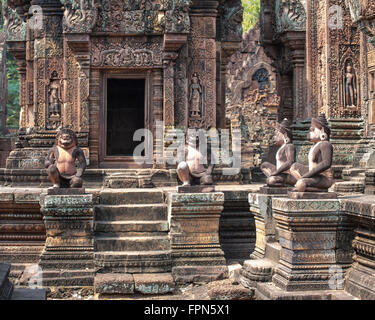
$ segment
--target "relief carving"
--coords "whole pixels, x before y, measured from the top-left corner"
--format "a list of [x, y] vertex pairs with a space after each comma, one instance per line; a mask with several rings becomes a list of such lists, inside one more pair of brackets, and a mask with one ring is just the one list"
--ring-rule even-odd
[[221, 23], [222, 33], [221, 37], [222, 41], [241, 41], [243, 29], [242, 30], [243, 8], [240, 0], [231, 0], [229, 1], [223, 1], [219, 9], [221, 12]]
[[91, 52], [92, 66], [97, 67], [149, 67], [162, 66], [162, 59], [161, 48], [157, 45], [159, 40], [154, 40], [150, 43], [147, 43], [141, 39], [124, 39], [122, 44], [115, 40], [113, 42], [109, 42], [98, 39], [92, 44]]
[[16, 11], [15, 8], [11, 8], [9, 4], [9, 7], [5, 1], [4, 8], [4, 24], [6, 31], [7, 41], [25, 41], [26, 31], [26, 24]]
[[97, 21], [98, 9], [100, 5], [97, 0], [61, 0], [62, 5], [63, 3], [64, 8], [63, 29], [65, 33], [83, 33], [90, 32], [95, 25]]
[[47, 91], [48, 95], [48, 116], [47, 129], [56, 129], [60, 126], [61, 122], [61, 116], [62, 94], [62, 82], [57, 72], [53, 71], [51, 75], [51, 78], [49, 82]]
[[277, 26], [278, 32], [293, 31], [304, 31], [306, 27], [306, 19], [305, 0], [277, 0], [276, 2], [277, 22]]

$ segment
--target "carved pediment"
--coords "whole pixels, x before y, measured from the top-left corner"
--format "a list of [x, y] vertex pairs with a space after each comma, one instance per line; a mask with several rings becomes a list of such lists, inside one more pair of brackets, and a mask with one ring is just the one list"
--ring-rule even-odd
[[23, 18], [24, 17], [20, 15], [20, 11], [16, 5], [25, 5], [26, 1], [20, 2], [22, 1], [9, 1], [4, 3], [4, 23], [6, 34], [7, 41], [25, 41], [26, 31], [26, 23]]
[[277, 25], [277, 32], [281, 33], [289, 31], [305, 31], [306, 27], [306, 0], [277, 0], [275, 3], [275, 9]]
[[358, 28], [363, 32], [369, 37], [369, 42], [375, 46], [375, 2], [372, 0], [345, 0], [345, 4], [350, 11], [352, 21], [358, 24]]

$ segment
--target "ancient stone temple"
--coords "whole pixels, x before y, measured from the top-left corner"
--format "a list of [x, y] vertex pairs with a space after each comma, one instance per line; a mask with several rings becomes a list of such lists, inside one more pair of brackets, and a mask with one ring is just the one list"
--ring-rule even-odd
[[[261, 41], [268, 56], [272, 58], [277, 71], [277, 91], [281, 98], [280, 114], [295, 122], [295, 136], [299, 159], [306, 159], [306, 149], [303, 145], [303, 138], [306, 131], [306, 120], [325, 111], [332, 128], [332, 142], [334, 146], [334, 162], [336, 170], [340, 172], [342, 168], [361, 165], [366, 167], [364, 155], [371, 151], [373, 94], [371, 89], [373, 53], [375, 49], [372, 43], [373, 31], [370, 19], [373, 15], [371, 1], [295, 1], [284, 0], [272, 1], [264, 0], [262, 4], [260, 19], [261, 23]], [[367, 14], [361, 14], [362, 10]]]
[[[164, 156], [165, 134], [167, 129], [185, 129], [192, 125], [202, 128], [216, 127], [223, 128], [225, 124], [225, 67], [229, 57], [240, 45], [242, 29], [242, 8], [240, 0], [220, 1], [158, 0], [122, 1], [43, 1], [9, 1], [5, 7], [5, 15], [7, 27], [7, 42], [9, 50], [15, 57], [20, 75], [20, 101], [21, 109], [18, 148], [8, 157], [6, 178], [11, 180], [20, 175], [17, 170], [26, 170], [29, 181], [40, 179], [39, 169], [43, 168], [42, 162], [48, 147], [52, 145], [56, 131], [62, 127], [71, 128], [77, 133], [80, 145], [84, 150], [90, 168], [166, 168]], [[145, 148], [152, 147], [152, 154], [143, 154], [148, 161], [141, 164], [134, 161], [133, 150], [141, 142], [133, 141], [133, 134], [142, 127], [151, 131], [152, 138], [144, 138]], [[128, 100], [126, 107], [120, 104]]]
[[[29, 286], [35, 280], [39, 287], [48, 288], [48, 298], [72, 297], [73, 292], [99, 298], [165, 294], [178, 299], [189, 299], [190, 283], [203, 285], [207, 299], [240, 297], [250, 299], [375, 299], [375, 227], [375, 146], [373, 142], [375, 129], [375, 9], [371, 0], [262, 0], [259, 23], [243, 36], [241, 27], [243, 10], [240, 0], [6, 0], [4, 10], [7, 49], [15, 57], [20, 77], [20, 122], [16, 145], [0, 169], [0, 297], [11, 298], [13, 286]], [[204, 164], [198, 161], [204, 158], [194, 136], [185, 139], [185, 158], [176, 164], [168, 162], [174, 155], [170, 148], [182, 133], [192, 129], [217, 129], [220, 139], [228, 133], [229, 155], [241, 154], [240, 169], [227, 175], [229, 163], [212, 163], [213, 151]], [[239, 135], [241, 142], [239, 148], [234, 142]], [[210, 136], [211, 147], [217, 142]]]

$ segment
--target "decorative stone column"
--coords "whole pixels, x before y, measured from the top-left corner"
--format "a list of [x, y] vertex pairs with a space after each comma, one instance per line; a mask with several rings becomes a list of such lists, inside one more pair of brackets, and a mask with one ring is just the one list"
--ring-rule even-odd
[[345, 290], [357, 298], [368, 300], [375, 300], [375, 198], [373, 197], [366, 196], [366, 198], [362, 197], [348, 200], [343, 200], [342, 205], [342, 210], [344, 214], [346, 214], [356, 227], [354, 231], [355, 233], [355, 237], [352, 243], [354, 254], [353, 258], [354, 262], [348, 272], [345, 281]]
[[305, 79], [305, 32], [288, 32], [283, 36], [283, 40], [289, 49], [290, 53], [291, 60], [293, 67], [293, 98], [294, 120], [302, 120], [310, 115], [310, 111], [306, 110]]
[[279, 298], [285, 296], [291, 297], [295, 294], [290, 292], [300, 291], [333, 290], [338, 289], [335, 277], [338, 269], [343, 271], [342, 278], [351, 262], [350, 236], [352, 231], [348, 220], [344, 214], [340, 212], [340, 201], [336, 199], [330, 200], [295, 200], [287, 198], [273, 198], [272, 206], [277, 226], [281, 248], [280, 259], [272, 279], [273, 284], [260, 284], [257, 288], [259, 295], [265, 297]]
[[87, 286], [93, 286], [94, 278], [94, 262], [93, 258], [94, 252], [93, 227], [93, 199], [92, 194], [86, 194], [80, 189], [58, 189], [56, 190], [49, 190], [47, 194], [42, 194], [40, 202], [46, 228], [47, 237], [44, 250], [41, 255], [39, 265], [42, 269], [42, 282], [43, 286], [80, 287]]
[[224, 193], [220, 192], [214, 192], [210, 193], [169, 193], [168, 205], [172, 254], [172, 275], [176, 283], [200, 282], [202, 281], [207, 282], [226, 278], [228, 274], [224, 253], [220, 247], [219, 238], [219, 225], [220, 215], [223, 210], [224, 198]]
[[7, 129], [6, 129], [7, 107], [7, 100], [8, 86], [7, 82], [6, 59], [6, 54], [5, 37], [5, 33], [1, 32], [0, 33], [0, 134], [6, 133]]

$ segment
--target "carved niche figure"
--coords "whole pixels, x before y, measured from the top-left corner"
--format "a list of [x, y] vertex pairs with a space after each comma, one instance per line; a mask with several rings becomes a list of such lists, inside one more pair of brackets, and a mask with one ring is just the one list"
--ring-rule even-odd
[[199, 78], [197, 73], [194, 73], [192, 77], [190, 88], [190, 92], [189, 99], [191, 108], [190, 109], [190, 115], [193, 117], [200, 117], [201, 113], [201, 105], [202, 87], [200, 84]]
[[276, 154], [276, 167], [274, 164], [267, 162], [262, 163], [261, 168], [262, 172], [267, 176], [267, 185], [271, 187], [278, 187], [283, 186], [286, 184], [290, 185], [294, 185], [297, 181], [290, 173], [290, 169], [295, 161], [295, 148], [292, 142], [292, 133], [288, 119], [284, 119], [281, 123], [277, 123], [275, 133], [273, 140], [274, 144], [275, 145], [280, 147]]
[[290, 170], [291, 173], [297, 180], [294, 191], [302, 192], [309, 191], [327, 191], [327, 189], [333, 185], [333, 176], [331, 168], [333, 155], [333, 148], [329, 140], [330, 136], [330, 129], [324, 113], [323, 113], [317, 118], [312, 118], [309, 136], [310, 139], [314, 144], [310, 150], [308, 156], [308, 167], [299, 163], [294, 163]]
[[357, 106], [357, 81], [355, 71], [352, 66], [349, 64], [346, 66], [346, 70], [344, 78], [344, 106], [354, 107]]
[[49, 84], [48, 89], [48, 103], [49, 101], [48, 109], [49, 117], [61, 118], [61, 104], [62, 100], [61, 87], [61, 82], [56, 71], [53, 71]]
[[[47, 169], [48, 176], [53, 184], [53, 188], [82, 188], [83, 181], [81, 177], [86, 168], [86, 160], [83, 151], [78, 146], [78, 140], [73, 130], [64, 128], [57, 133], [55, 145], [50, 150], [45, 161], [45, 166]], [[78, 169], [76, 168], [75, 163], [77, 159], [79, 163]]]
[[183, 186], [198, 185], [213, 185], [212, 173], [214, 166], [213, 164], [209, 164], [207, 168], [205, 167], [204, 162], [205, 157], [202, 154], [199, 149], [199, 136], [192, 134], [188, 133], [187, 138], [187, 146], [185, 150], [185, 157], [186, 161], [182, 161], [178, 164], [177, 168], [177, 172], [179, 179], [183, 182]]

